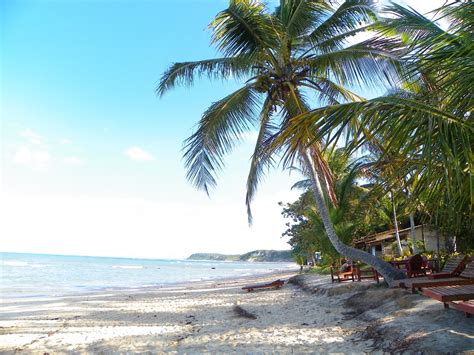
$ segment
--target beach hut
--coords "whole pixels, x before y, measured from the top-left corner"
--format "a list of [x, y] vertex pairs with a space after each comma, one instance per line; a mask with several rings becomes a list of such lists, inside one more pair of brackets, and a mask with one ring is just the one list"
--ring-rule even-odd
[[[381, 258], [384, 257], [394, 257], [399, 256], [397, 251], [392, 248], [392, 244], [396, 241], [395, 229], [390, 230], [370, 235], [355, 240], [354, 245], [358, 248], [369, 252], [373, 255]], [[436, 232], [435, 229], [427, 225], [419, 225], [415, 227], [416, 239], [423, 242], [427, 251], [435, 251], [436, 253], [447, 248], [447, 238]], [[409, 228], [399, 230], [400, 239], [404, 245], [412, 238], [410, 228]]]

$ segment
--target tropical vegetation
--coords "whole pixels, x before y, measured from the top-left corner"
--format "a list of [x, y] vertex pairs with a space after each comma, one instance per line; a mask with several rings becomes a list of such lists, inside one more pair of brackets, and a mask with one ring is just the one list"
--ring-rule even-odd
[[[315, 206], [314, 216], [337, 252], [373, 265], [388, 281], [402, 277], [402, 273], [369, 254], [345, 245], [339, 237], [354, 233], [345, 223], [344, 203], [325, 153], [328, 147], [344, 144], [349, 155], [376, 146], [380, 154], [373, 166], [397, 174], [385, 174], [381, 187], [388, 191], [394, 190], [408, 192], [412, 210], [422, 209], [432, 222], [448, 221], [457, 231], [472, 230], [473, 192], [473, 131], [471, 94], [473, 82], [472, 6], [468, 3], [447, 4], [439, 13], [452, 24], [446, 30], [412, 10], [396, 5], [384, 10], [387, 18], [381, 20], [371, 0], [348, 0], [340, 4], [321, 0], [281, 0], [275, 11], [270, 11], [265, 4], [254, 0], [231, 0], [227, 9], [220, 12], [211, 23], [212, 40], [223, 57], [194, 62], [174, 63], [162, 76], [157, 92], [160, 96], [177, 85], [189, 86], [199, 77], [239, 80], [244, 82], [241, 88], [211, 105], [203, 115], [194, 134], [186, 140], [184, 156], [188, 179], [197, 187], [207, 192], [216, 185], [216, 174], [224, 167], [224, 158], [243, 138], [244, 132], [257, 128], [258, 136], [248, 175], [246, 203], [250, 222], [252, 218], [250, 206], [257, 188], [268, 168], [282, 161], [285, 168], [298, 167], [309, 179]], [[371, 87], [392, 88], [389, 95], [368, 100], [355, 92], [359, 89]], [[368, 30], [373, 34], [369, 39], [357, 42], [357, 35]]]
[[365, 146], [370, 150], [378, 149], [374, 163], [379, 169], [378, 177], [383, 177], [383, 186], [388, 191], [392, 190], [409, 197], [412, 209], [423, 215], [423, 221], [432, 224], [445, 234], [457, 236], [460, 245], [467, 249], [473, 247], [474, 235], [474, 180], [473, 173], [474, 121], [472, 116], [474, 80], [474, 48], [473, 44], [474, 8], [470, 2], [452, 2], [439, 9], [437, 18], [445, 24], [442, 28], [438, 21], [431, 21], [413, 10], [396, 5], [386, 9], [392, 18], [374, 26], [381, 35], [390, 38], [400, 38], [405, 49], [402, 59], [407, 68], [404, 82], [400, 87], [379, 98], [317, 109], [293, 118], [278, 139], [291, 141], [294, 146], [305, 143], [305, 132], [317, 132], [317, 136], [332, 133], [335, 140], [346, 126], [357, 126], [358, 130], [352, 130], [352, 140], [346, 147], [351, 153]]

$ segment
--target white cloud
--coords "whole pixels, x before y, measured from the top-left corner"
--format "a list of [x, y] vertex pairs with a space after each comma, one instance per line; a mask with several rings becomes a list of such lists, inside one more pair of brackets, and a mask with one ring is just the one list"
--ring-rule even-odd
[[19, 135], [27, 139], [28, 139], [31, 144], [41, 144], [42, 142], [42, 138], [40, 135], [33, 131], [29, 129], [27, 129], [20, 132], [19, 131]]
[[71, 166], [80, 166], [84, 164], [83, 160], [80, 158], [75, 156], [71, 156], [69, 157], [65, 157], [63, 160], [64, 164]]
[[125, 150], [125, 154], [131, 159], [137, 161], [150, 161], [154, 160], [154, 157], [149, 153], [139, 147], [131, 147]]
[[51, 158], [49, 152], [47, 151], [33, 150], [26, 146], [23, 146], [18, 149], [14, 155], [13, 159], [16, 164], [27, 166], [33, 169], [43, 169], [49, 166]]

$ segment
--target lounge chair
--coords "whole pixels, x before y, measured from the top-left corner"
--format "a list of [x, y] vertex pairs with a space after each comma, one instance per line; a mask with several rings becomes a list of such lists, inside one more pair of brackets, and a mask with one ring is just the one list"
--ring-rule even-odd
[[468, 301], [454, 302], [450, 302], [449, 305], [451, 305], [458, 310], [463, 311], [466, 317], [471, 317], [471, 315], [474, 315], [474, 300], [470, 300]]
[[468, 260], [468, 256], [462, 255], [456, 255], [447, 261], [444, 266], [441, 272], [428, 275], [428, 278], [433, 279], [445, 278], [454, 277], [458, 276], [464, 269]]
[[342, 270], [331, 267], [331, 281], [333, 282], [338, 281], [336, 282], [351, 281], [357, 281], [359, 280], [358, 275], [359, 277], [358, 268], [352, 263], [354, 262], [350, 262], [346, 270]]
[[357, 274], [357, 280], [360, 281], [363, 279], [369, 279], [373, 280], [377, 282], [377, 285], [380, 281], [379, 280], [380, 277], [378, 273], [375, 268], [371, 267], [367, 269], [361, 269], [361, 268], [357, 266], [356, 272]]
[[274, 288], [278, 289], [282, 287], [284, 285], [284, 281], [279, 279], [278, 280], [268, 283], [262, 283], [251, 285], [246, 286], [242, 287], [243, 290], [247, 290], [249, 292], [253, 291], [254, 289], [265, 288]]
[[448, 309], [450, 305], [459, 310], [463, 311], [468, 318], [472, 314], [474, 314], [474, 285], [469, 285], [465, 286], [456, 286], [438, 287], [422, 290], [424, 295], [436, 300], [443, 302], [445, 308]]
[[430, 288], [423, 290], [423, 295], [427, 296], [434, 299], [444, 303], [455, 301], [466, 301], [474, 299], [474, 285], [464, 285], [462, 286], [452, 286], [436, 287]]
[[474, 285], [474, 263], [471, 262], [460, 274], [458, 277], [451, 277], [436, 279], [432, 279], [427, 277], [423, 278], [415, 278], [399, 280], [399, 286], [403, 288], [411, 288], [413, 293], [416, 293], [416, 289], [429, 288], [445, 286], [455, 286], [470, 285]]

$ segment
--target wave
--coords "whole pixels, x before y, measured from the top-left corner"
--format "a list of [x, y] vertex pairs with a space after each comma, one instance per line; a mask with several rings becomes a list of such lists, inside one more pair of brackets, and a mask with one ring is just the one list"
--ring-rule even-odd
[[130, 265], [113, 265], [112, 268], [127, 269], [143, 269], [143, 266], [139, 265], [134, 266]]
[[42, 268], [50, 266], [51, 265], [43, 264], [31, 264], [30, 267], [35, 268]]
[[3, 265], [12, 266], [28, 266], [28, 262], [20, 261], [3, 261]]

